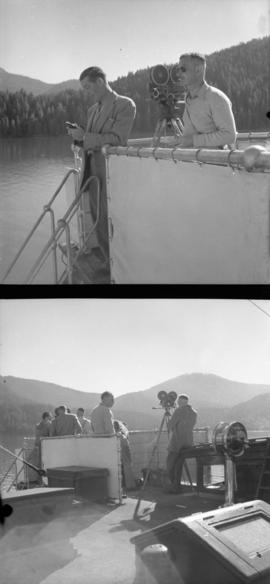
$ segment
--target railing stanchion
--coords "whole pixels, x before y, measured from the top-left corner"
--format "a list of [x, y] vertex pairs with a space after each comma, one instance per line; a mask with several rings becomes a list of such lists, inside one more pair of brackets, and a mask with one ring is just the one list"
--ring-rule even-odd
[[[52, 248], [53, 244], [59, 240], [65, 229], [63, 225], [70, 222], [72, 218], [78, 209], [81, 198], [84, 192], [90, 183], [91, 182], [95, 181], [97, 185], [97, 218], [90, 233], [87, 236], [87, 240], [91, 234], [96, 227], [99, 218], [100, 196], [100, 183], [98, 177], [94, 176], [90, 176], [85, 183], [75, 198], [62, 219], [58, 221], [58, 225], [56, 229], [54, 237], [52, 236], [48, 241], [34, 265], [28, 274], [24, 283], [26, 284], [31, 283], [50, 253]], [[76, 254], [73, 264], [77, 257]], [[61, 276], [58, 283], [62, 280]]]
[[70, 231], [68, 223], [64, 219], [60, 219], [58, 222], [59, 227], [63, 227], [66, 237], [66, 243], [67, 263], [67, 267], [66, 271], [69, 285], [70, 284], [72, 284], [72, 255], [71, 248]]
[[48, 208], [48, 212], [50, 213], [51, 223], [51, 234], [54, 239], [54, 242], [52, 246], [53, 262], [53, 263], [54, 283], [57, 284], [58, 280], [57, 258], [57, 254], [56, 252], [57, 248], [57, 244], [55, 238], [55, 219], [54, 212], [52, 208]]
[[38, 227], [46, 214], [50, 209], [53, 203], [62, 189], [67, 180], [71, 174], [78, 174], [78, 169], [72, 168], [67, 173], [52, 197], [48, 203], [44, 208], [43, 211], [39, 217], [28, 235], [24, 241], [16, 255], [5, 274], [0, 283], [4, 283], [10, 273], [17, 262], [22, 253], [29, 241], [32, 237]]

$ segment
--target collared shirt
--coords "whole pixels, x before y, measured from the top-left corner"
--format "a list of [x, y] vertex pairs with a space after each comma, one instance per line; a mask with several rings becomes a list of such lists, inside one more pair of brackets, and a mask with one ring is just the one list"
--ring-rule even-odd
[[202, 86], [198, 90], [193, 96], [187, 93], [185, 109], [183, 117], [184, 131], [183, 136], [192, 135], [193, 139], [193, 146], [196, 148], [216, 148], [228, 145], [233, 145], [236, 139], [236, 128], [230, 100], [222, 91], [203, 82]]
[[111, 91], [104, 95], [102, 99], [89, 108], [88, 113], [88, 120], [86, 130], [83, 141], [85, 150], [100, 150], [106, 144], [118, 146], [126, 144], [132, 127], [136, 112], [136, 107], [134, 102], [128, 97], [118, 95], [115, 91]]
[[82, 434], [90, 434], [92, 430], [91, 428], [91, 424], [90, 420], [84, 417], [78, 417], [79, 423], [81, 424], [82, 430]]
[[92, 429], [95, 434], [106, 434], [110, 435], [115, 433], [113, 423], [113, 415], [110, 409], [101, 402], [99, 405], [94, 408], [91, 414], [91, 423]]

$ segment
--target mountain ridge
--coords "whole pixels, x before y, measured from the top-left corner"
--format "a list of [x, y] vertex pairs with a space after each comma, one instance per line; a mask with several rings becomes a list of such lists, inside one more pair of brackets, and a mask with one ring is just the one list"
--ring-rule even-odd
[[4, 68], [0, 67], [0, 92], [8, 91], [14, 93], [21, 90], [31, 93], [35, 96], [45, 94], [56, 94], [66, 90], [67, 89], [71, 89], [77, 91], [80, 89], [80, 85], [79, 81], [75, 79], [66, 80], [55, 84], [44, 82], [44, 81], [26, 76], [8, 72]]
[[[77, 91], [80, 89], [80, 82], [76, 79], [63, 80], [63, 81], [56, 83], [50, 83], [42, 81], [42, 80], [6, 71], [3, 67], [0, 67], [0, 92], [6, 91], [15, 92], [22, 90], [31, 93], [35, 96], [46, 94], [56, 94], [69, 89]], [[237, 52], [245, 50], [246, 45], [250, 47], [269, 38], [269, 34], [262, 37], [257, 37], [245, 42], [241, 42], [236, 45], [213, 51], [213, 52], [206, 55], [207, 61], [210, 64], [217, 56], [221, 54], [225, 55], [231, 52], [234, 57], [236, 57]], [[131, 75], [136, 76], [144, 73], [150, 69], [147, 65], [146, 66], [133, 72], [129, 72], [125, 75], [118, 76], [116, 80], [111, 80], [110, 83], [115, 83], [120, 80], [125, 80]]]
[[[129, 429], [136, 430], [158, 429], [165, 410], [160, 406], [157, 395], [160, 390], [169, 391], [173, 390], [178, 393], [187, 393], [190, 397], [190, 402], [198, 412], [198, 426], [208, 426], [212, 427], [222, 420], [230, 422], [236, 419], [254, 429], [270, 428], [270, 386], [263, 384], [247, 384], [231, 380], [212, 374], [191, 373], [178, 376], [144, 390], [140, 390], [116, 397], [113, 410], [115, 419], [119, 418], [127, 422]], [[84, 392], [52, 383], [9, 376], [0, 376], [0, 424], [8, 430], [6, 419], [10, 420], [11, 427], [17, 428], [20, 423], [20, 408], [24, 413], [26, 420], [23, 427], [25, 431], [34, 426], [45, 409], [53, 410], [57, 405], [64, 404], [71, 408], [75, 412], [78, 407], [84, 407], [87, 417], [100, 400], [100, 393], [94, 392]], [[218, 388], [218, 398], [213, 399], [209, 393], [209, 387], [213, 393]]]

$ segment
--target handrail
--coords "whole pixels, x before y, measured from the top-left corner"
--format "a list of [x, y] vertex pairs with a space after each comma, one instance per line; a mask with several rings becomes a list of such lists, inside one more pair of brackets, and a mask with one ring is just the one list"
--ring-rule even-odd
[[[14, 459], [11, 464], [7, 470], [4, 475], [0, 480], [0, 487], [4, 482], [6, 478], [9, 474], [12, 468], [12, 467], [16, 465], [17, 459]], [[23, 451], [23, 449], [22, 447], [19, 451], [18, 456], [20, 456]], [[13, 478], [11, 485], [12, 483], [13, 485], [14, 480]]]
[[71, 174], [77, 174], [80, 172], [76, 169], [72, 167], [67, 173], [61, 182], [59, 186], [48, 203], [43, 207], [43, 211], [39, 217], [28, 235], [22, 245], [5, 274], [0, 283], [4, 283], [4, 282], [12, 270], [17, 261], [21, 255], [26, 246], [40, 224], [47, 212], [52, 212], [51, 207], [53, 203], [62, 189], [67, 180]]
[[[34, 265], [26, 277], [25, 284], [31, 283], [34, 278], [47, 258], [51, 251], [52, 246], [57, 242], [65, 230], [66, 228], [65, 226], [67, 222], [71, 220], [77, 209], [81, 198], [84, 192], [88, 186], [92, 181], [96, 181], [97, 185], [98, 195], [98, 199], [99, 201], [100, 190], [100, 186], [98, 177], [94, 175], [89, 177], [82, 187], [63, 217], [63, 218], [58, 221], [58, 226], [54, 234], [52, 235], [40, 254]], [[88, 235], [89, 237], [96, 225], [98, 220], [98, 215], [96, 221], [91, 231]]]
[[258, 145], [254, 145], [252, 153], [248, 148], [245, 150], [226, 150], [199, 148], [200, 149], [188, 148], [188, 149], [176, 147], [172, 148], [168, 148], [159, 147], [155, 148], [141, 145], [135, 146], [103, 146], [102, 151], [106, 157], [112, 155], [143, 158], [153, 158], [156, 160], [171, 160], [175, 162], [185, 162], [201, 164], [211, 164], [225, 166], [242, 168], [245, 170], [256, 170], [261, 171], [270, 169], [270, 151]]

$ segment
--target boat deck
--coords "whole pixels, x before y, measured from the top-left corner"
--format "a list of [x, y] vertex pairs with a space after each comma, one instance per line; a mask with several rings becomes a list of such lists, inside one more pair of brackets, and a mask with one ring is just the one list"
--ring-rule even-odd
[[25, 514], [16, 521], [14, 515], [7, 519], [5, 526], [1, 527], [0, 552], [1, 569], [0, 576], [0, 584], [74, 584], [78, 582], [82, 584], [144, 584], [144, 580], [136, 573], [135, 556], [135, 547], [131, 540], [134, 536], [173, 519], [186, 516], [196, 512], [214, 509], [223, 504], [224, 496], [204, 494], [200, 495], [188, 491], [183, 494], [166, 494], [158, 487], [147, 486], [143, 492], [143, 497], [138, 506], [139, 491], [132, 491], [130, 496], [121, 503], [111, 502], [102, 504], [73, 500], [68, 508], [47, 516], [42, 522], [34, 507], [25, 504]]

